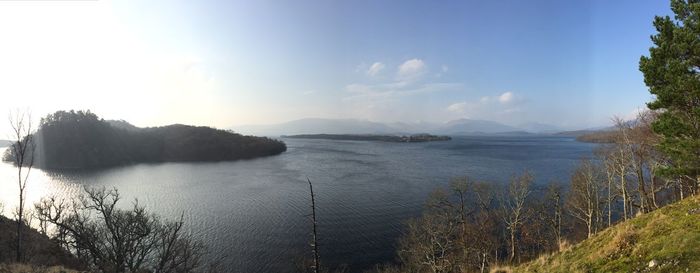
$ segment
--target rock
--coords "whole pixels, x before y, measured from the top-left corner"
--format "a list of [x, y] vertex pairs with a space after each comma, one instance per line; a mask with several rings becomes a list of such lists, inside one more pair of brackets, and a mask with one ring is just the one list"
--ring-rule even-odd
[[655, 267], [658, 263], [656, 260], [652, 260], [648, 263], [648, 267], [651, 268]]

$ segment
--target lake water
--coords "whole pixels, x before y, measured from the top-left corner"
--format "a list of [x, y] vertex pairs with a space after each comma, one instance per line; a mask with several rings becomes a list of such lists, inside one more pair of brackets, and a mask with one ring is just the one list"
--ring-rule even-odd
[[[347, 264], [354, 273], [379, 262], [391, 261], [394, 256], [394, 246], [406, 219], [419, 215], [425, 198], [436, 187], [446, 185], [452, 177], [466, 176], [495, 183], [504, 183], [513, 175], [529, 169], [541, 185], [553, 180], [566, 181], [573, 167], [581, 157], [590, 156], [594, 145], [577, 142], [571, 137], [537, 136], [499, 137], [456, 137], [452, 141], [424, 143], [395, 143], [294, 139], [284, 139], [288, 146], [288, 151], [278, 156], [237, 162], [143, 164], [85, 172], [49, 172], [33, 169], [28, 188], [28, 199], [30, 203], [50, 194], [69, 197], [79, 193], [82, 185], [116, 187], [124, 197], [123, 205], [129, 205], [135, 197], [152, 212], [175, 220], [183, 212], [191, 229], [206, 245], [210, 252], [209, 257], [218, 257], [228, 272], [291, 272], [302, 255], [309, 256], [310, 224], [308, 217], [310, 210], [307, 177], [313, 182], [316, 195], [321, 260], [327, 265]], [[5, 205], [4, 215], [9, 215], [16, 202], [17, 186], [14, 166], [0, 163], [0, 199]]]

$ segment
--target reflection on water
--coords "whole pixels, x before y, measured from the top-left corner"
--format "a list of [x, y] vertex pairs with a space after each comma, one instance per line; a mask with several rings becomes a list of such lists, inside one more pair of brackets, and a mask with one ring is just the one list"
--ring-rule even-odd
[[[286, 139], [289, 151], [279, 156], [236, 162], [143, 164], [100, 170], [77, 172], [47, 172], [36, 169], [32, 171], [27, 193], [28, 205], [49, 194], [67, 197], [75, 196], [83, 185], [117, 187], [124, 198], [122, 205], [127, 206], [135, 199], [150, 210], [165, 217], [175, 218], [184, 213], [190, 227], [209, 247], [211, 257], [223, 259], [225, 268], [232, 272], [289, 272], [301, 253], [307, 253], [310, 228], [308, 218], [309, 208], [307, 176], [312, 180], [317, 197], [321, 259], [328, 265], [348, 264], [355, 272], [375, 263], [393, 260], [395, 241], [405, 220], [420, 213], [423, 200], [433, 188], [445, 184], [453, 177], [467, 175], [473, 178], [497, 182], [507, 180], [513, 173], [531, 169], [539, 182], [565, 179], [578, 158], [590, 155], [593, 145], [577, 142], [564, 137], [459, 137], [447, 142], [421, 143], [395, 143]], [[0, 164], [0, 199], [5, 205], [5, 216], [16, 206], [17, 186], [16, 169], [8, 164]]]

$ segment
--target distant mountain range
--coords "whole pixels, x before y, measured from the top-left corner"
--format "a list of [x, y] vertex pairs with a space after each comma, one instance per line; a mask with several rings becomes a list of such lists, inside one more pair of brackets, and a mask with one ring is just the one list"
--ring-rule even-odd
[[234, 131], [243, 134], [270, 136], [307, 134], [409, 134], [426, 133], [446, 135], [469, 135], [492, 134], [551, 134], [564, 131], [560, 126], [538, 123], [528, 123], [516, 126], [507, 125], [493, 121], [469, 119], [462, 119], [454, 120], [444, 123], [418, 122], [413, 123], [403, 122], [384, 123], [354, 119], [333, 119], [307, 118], [277, 124], [237, 126], [230, 128]]

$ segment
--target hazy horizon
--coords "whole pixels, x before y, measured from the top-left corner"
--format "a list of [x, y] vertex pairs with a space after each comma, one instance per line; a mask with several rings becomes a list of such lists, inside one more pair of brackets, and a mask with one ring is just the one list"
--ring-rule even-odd
[[[142, 128], [177, 123], [225, 128], [242, 125], [278, 123], [305, 118], [343, 118], [385, 122], [444, 122], [462, 118], [488, 120], [510, 125], [537, 122], [567, 128], [588, 128], [608, 125], [612, 115], [630, 117], [651, 98], [637, 68], [640, 55], [648, 54], [653, 16], [669, 14], [668, 4], [662, 1], [587, 1], [579, 4], [539, 0], [537, 4], [516, 1], [492, 2], [405, 2], [397, 3], [365, 1], [339, 2], [297, 1], [293, 3], [268, 1], [195, 2], [81, 1], [1, 1], [0, 6], [0, 33], [6, 42], [0, 43], [0, 85], [4, 98], [0, 103], [0, 115], [15, 109], [29, 109], [36, 120], [57, 110], [89, 110], [106, 119], [122, 119]], [[8, 132], [7, 124], [0, 122], [0, 132]]]

